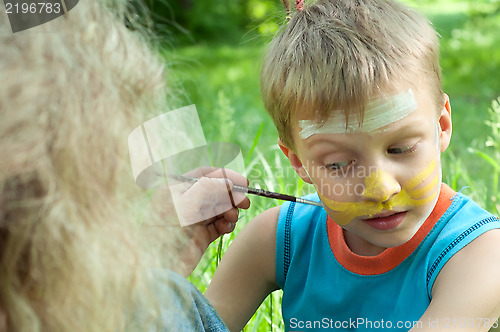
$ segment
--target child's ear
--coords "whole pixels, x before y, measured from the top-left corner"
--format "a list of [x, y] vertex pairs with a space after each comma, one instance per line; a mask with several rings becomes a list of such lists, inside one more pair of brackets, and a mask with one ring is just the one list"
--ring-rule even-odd
[[451, 138], [452, 130], [451, 109], [449, 97], [447, 94], [444, 94], [444, 104], [441, 110], [441, 114], [439, 118], [440, 136], [440, 147], [441, 153], [445, 151], [449, 145]]
[[293, 151], [293, 150], [288, 147], [283, 143], [281, 139], [278, 139], [278, 145], [285, 155], [289, 160], [292, 167], [294, 169], [301, 179], [307, 183], [312, 184], [312, 182], [303, 165], [299, 158]]

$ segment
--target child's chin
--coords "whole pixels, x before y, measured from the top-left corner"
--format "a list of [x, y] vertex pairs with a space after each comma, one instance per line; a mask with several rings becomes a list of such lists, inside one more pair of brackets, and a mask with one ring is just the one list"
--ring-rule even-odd
[[408, 242], [411, 238], [412, 237], [407, 237], [409, 238], [399, 240], [397, 241], [391, 241], [387, 243], [384, 247], [389, 248], [393, 248], [398, 247]]
[[406, 232], [399, 234], [391, 233], [393, 234], [379, 234], [374, 241], [369, 241], [373, 244], [383, 248], [392, 248], [400, 246], [404, 244], [409, 241], [415, 235], [416, 231], [414, 232]]

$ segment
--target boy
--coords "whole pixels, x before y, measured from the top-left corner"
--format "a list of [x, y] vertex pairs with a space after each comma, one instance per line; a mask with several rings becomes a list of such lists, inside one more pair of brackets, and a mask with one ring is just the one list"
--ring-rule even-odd
[[436, 33], [425, 19], [399, 3], [381, 0], [319, 0], [295, 15], [273, 41], [264, 60], [261, 80], [264, 102], [279, 131], [279, 144], [294, 169], [303, 180], [315, 186], [318, 194], [308, 198], [322, 201], [324, 208], [288, 203], [262, 213], [244, 228], [225, 255], [206, 294], [232, 331], [239, 331], [268, 294], [277, 289], [283, 289], [282, 309], [286, 331], [353, 330], [373, 330], [383, 328], [399, 330], [445, 330], [486, 331], [496, 324], [500, 312], [500, 221], [468, 199], [442, 183], [440, 155], [448, 147], [452, 129], [449, 98], [442, 92]]

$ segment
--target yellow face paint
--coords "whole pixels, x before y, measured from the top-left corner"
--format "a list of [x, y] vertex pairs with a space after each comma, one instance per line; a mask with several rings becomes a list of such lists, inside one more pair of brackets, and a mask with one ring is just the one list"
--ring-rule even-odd
[[394, 186], [398, 187], [399, 186], [391, 176], [385, 172], [379, 169], [371, 173], [365, 180], [365, 188], [362, 194], [362, 196], [369, 198], [377, 199], [381, 201], [386, 201], [390, 198], [392, 190]]
[[[435, 159], [423, 170], [410, 180], [403, 184], [402, 188], [398, 193], [391, 197], [390, 196], [393, 191], [391, 189], [393, 185], [397, 185], [391, 177], [386, 172], [379, 170], [371, 173], [365, 180], [365, 188], [362, 195], [373, 200], [357, 202], [341, 202], [329, 199], [319, 193], [319, 195], [324, 205], [337, 213], [336, 221], [341, 225], [347, 225], [353, 218], [361, 216], [372, 216], [384, 211], [393, 210], [399, 207], [408, 207], [425, 205], [433, 201], [438, 196], [438, 190], [434, 190], [439, 180], [439, 176], [435, 175], [429, 183], [420, 189], [414, 189], [420, 184], [429, 178], [438, 165]], [[372, 199], [376, 197], [377, 201]]]

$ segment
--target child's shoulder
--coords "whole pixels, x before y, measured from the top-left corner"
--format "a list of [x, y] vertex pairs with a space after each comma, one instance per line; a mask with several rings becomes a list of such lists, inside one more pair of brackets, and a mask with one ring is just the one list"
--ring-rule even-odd
[[438, 277], [445, 266], [449, 266], [448, 262], [461, 261], [463, 256], [476, 255], [473, 248], [480, 246], [480, 247], [495, 251], [500, 251], [500, 220], [489, 212], [482, 208], [469, 197], [461, 193], [457, 193], [451, 198], [452, 203], [442, 216], [427, 238], [432, 241], [432, 246], [427, 253], [432, 263], [428, 272], [428, 279], [429, 287], [432, 288]]
[[438, 275], [432, 289], [433, 311], [429, 311], [427, 315], [431, 316], [438, 312], [444, 317], [480, 317], [494, 321], [500, 314], [500, 285], [498, 281], [500, 277], [500, 265], [496, 262], [500, 261], [500, 229], [492, 229], [477, 238], [461, 250], [448, 261]]
[[465, 218], [481, 219], [486, 218], [493, 217], [493, 215], [482, 207], [471, 198], [459, 190], [451, 199], [453, 202], [451, 207], [448, 212], [454, 217], [458, 212], [458, 216], [466, 216]]
[[274, 257], [275, 246], [276, 242], [276, 233], [281, 207], [282, 206], [277, 206], [264, 211], [247, 223], [238, 234], [233, 242], [232, 247], [237, 248], [244, 248], [240, 251], [243, 253], [252, 255], [258, 251], [262, 253], [270, 254]]
[[246, 322], [250, 319], [251, 315], [266, 296], [277, 288], [275, 272], [275, 257], [276, 228], [281, 207], [274, 207], [263, 212], [247, 223], [237, 235], [225, 253], [218, 267], [210, 285], [205, 294], [223, 318], [230, 330], [241, 330]]
[[245, 227], [245, 229], [249, 229], [253, 232], [258, 232], [256, 233], [265, 232], [269, 235], [269, 231], [275, 231], [272, 233], [275, 233], [279, 218], [282, 210], [282, 206], [275, 206], [277, 207], [270, 208], [264, 211], [258, 215], [250, 222]]
[[[467, 237], [471, 240], [491, 229], [499, 228], [500, 224], [499, 219], [483, 208], [468, 196], [458, 192], [451, 197], [449, 205], [439, 217], [439, 220], [433, 230], [438, 238], [453, 237], [457, 237], [456, 242]], [[469, 238], [472, 234], [474, 238]]]

